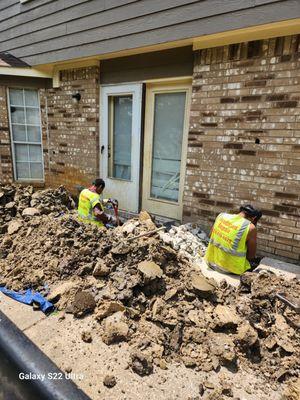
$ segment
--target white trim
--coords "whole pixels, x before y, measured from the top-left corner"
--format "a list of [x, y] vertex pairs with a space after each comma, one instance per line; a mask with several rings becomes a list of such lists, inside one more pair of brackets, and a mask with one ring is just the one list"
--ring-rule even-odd
[[[100, 152], [103, 145], [104, 147], [104, 153], [100, 155], [100, 174], [106, 182], [106, 189], [110, 197], [117, 197], [121, 208], [133, 212], [138, 212], [139, 208], [140, 166], [141, 120], [142, 98], [142, 83], [128, 84], [100, 85], [100, 108], [101, 112], [100, 119]], [[110, 178], [108, 172], [108, 100], [109, 96], [126, 95], [132, 95], [133, 100], [132, 105], [132, 146], [131, 169], [131, 180], [127, 181], [120, 179]]]
[[30, 77], [43, 78], [47, 78], [51, 79], [53, 75], [43, 72], [42, 72], [34, 68], [26, 67], [28, 68], [3, 67], [4, 66], [0, 67], [0, 75], [17, 76]]
[[[34, 109], [39, 109], [39, 115], [40, 125], [26, 124], [26, 111], [25, 115], [26, 137], [27, 135], [27, 126], [39, 126], [41, 134], [41, 143], [35, 142], [24, 142], [14, 141], [12, 129], [12, 125], [25, 125], [23, 124], [12, 124], [11, 119], [10, 91], [10, 89], [20, 89], [20, 87], [7, 87], [7, 103], [8, 107], [9, 123], [11, 143], [11, 151], [13, 163], [14, 180], [17, 182], [39, 182], [44, 183], [45, 179], [44, 163], [43, 144], [43, 139], [42, 124], [40, 103], [40, 99], [39, 90], [34, 88], [30, 88], [28, 87], [22, 88], [23, 92], [23, 97], [25, 94], [24, 90], [33, 90], [37, 91], [38, 97], [38, 101], [39, 107]], [[32, 163], [42, 163], [42, 172], [43, 174], [42, 179], [38, 179], [28, 178], [17, 179], [16, 165], [15, 152], [15, 143], [19, 144], [30, 145], [40, 145], [41, 149], [42, 158], [40, 162], [38, 161], [32, 161]], [[23, 109], [25, 110], [26, 107], [24, 99], [24, 104]], [[12, 107], [16, 107], [13, 104]], [[31, 161], [26, 162], [30, 163]], [[20, 107], [22, 106], [17, 106]]]
[[[146, 209], [155, 214], [178, 220], [182, 220], [183, 200], [183, 193], [186, 169], [187, 149], [189, 118], [191, 95], [191, 79], [186, 80], [178, 78], [178, 80], [172, 78], [162, 82], [155, 81], [153, 84], [148, 83], [146, 90], [145, 124], [144, 141], [144, 153], [143, 176], [142, 201], [142, 208]], [[178, 201], [175, 202], [170, 200], [152, 198], [150, 194], [152, 167], [153, 130], [155, 114], [154, 116], [154, 109], [155, 95], [161, 93], [176, 93], [179, 92], [185, 92], [186, 94], [184, 123], [183, 130], [182, 144], [179, 188]]]

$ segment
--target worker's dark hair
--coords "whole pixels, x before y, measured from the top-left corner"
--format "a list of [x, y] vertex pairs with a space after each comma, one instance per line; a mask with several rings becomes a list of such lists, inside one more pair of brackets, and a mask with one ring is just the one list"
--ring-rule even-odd
[[247, 216], [251, 218], [255, 218], [256, 222], [257, 221], [262, 217], [262, 212], [258, 209], [254, 208], [252, 205], [248, 204], [240, 207], [240, 212], [244, 212], [246, 215]]
[[93, 185], [97, 187], [102, 187], [104, 190], [105, 186], [105, 183], [103, 179], [99, 178], [98, 178], [93, 181]]

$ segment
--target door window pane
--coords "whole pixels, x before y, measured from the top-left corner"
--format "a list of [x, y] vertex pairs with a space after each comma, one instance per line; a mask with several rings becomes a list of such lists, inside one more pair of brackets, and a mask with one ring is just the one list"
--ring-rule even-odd
[[[10, 111], [10, 120], [11, 132], [14, 156], [14, 163], [16, 179], [29, 180], [43, 180], [43, 165], [41, 128], [39, 106], [38, 93], [36, 90], [20, 89], [9, 89]], [[25, 98], [25, 105], [23, 101]]]
[[24, 125], [16, 125], [12, 124], [12, 128], [13, 140], [15, 141], [19, 141], [26, 142], [26, 126]]
[[25, 105], [28, 106], [33, 106], [38, 108], [39, 107], [38, 96], [38, 92], [35, 90], [25, 90]]
[[183, 132], [185, 113], [186, 91], [185, 92], [167, 93], [155, 94], [154, 109], [153, 143], [152, 160], [151, 191], [151, 198], [163, 199], [177, 202], [179, 195], [179, 188]]
[[24, 106], [23, 91], [24, 90], [14, 89], [10, 89], [10, 104], [16, 106]]
[[12, 123], [23, 124], [25, 124], [25, 117], [24, 108], [16, 107], [12, 106], [14, 107], [11, 107], [11, 119]]
[[127, 180], [131, 180], [131, 153], [132, 131], [132, 95], [126, 95], [122, 96], [109, 96], [109, 117], [110, 125], [109, 129], [110, 133], [109, 138], [109, 152], [110, 156], [109, 161], [109, 176], [120, 179]]

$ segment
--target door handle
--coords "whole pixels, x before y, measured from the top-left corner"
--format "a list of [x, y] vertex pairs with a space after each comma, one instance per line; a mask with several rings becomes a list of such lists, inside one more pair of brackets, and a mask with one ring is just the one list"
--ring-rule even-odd
[[103, 154], [103, 152], [105, 148], [105, 147], [103, 144], [101, 147], [100, 153]]

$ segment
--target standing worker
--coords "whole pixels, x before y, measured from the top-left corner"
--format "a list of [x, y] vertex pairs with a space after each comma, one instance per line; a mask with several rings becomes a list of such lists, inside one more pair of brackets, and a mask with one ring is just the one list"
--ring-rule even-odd
[[209, 267], [220, 272], [240, 275], [252, 268], [250, 262], [255, 259], [257, 243], [257, 231], [256, 227], [257, 223], [262, 216], [262, 212], [250, 205], [240, 206], [240, 212], [236, 214], [220, 213], [216, 219], [210, 235], [210, 242], [205, 255], [205, 259]]
[[94, 181], [92, 186], [87, 189], [82, 190], [79, 196], [78, 213], [78, 217], [80, 221], [87, 223], [94, 224], [101, 228], [105, 227], [108, 223], [116, 226], [116, 218], [104, 212], [104, 207], [107, 203], [111, 203], [114, 207], [118, 207], [118, 201], [114, 199], [110, 198], [102, 201], [100, 196], [103, 191], [105, 187], [105, 183], [103, 179], [98, 178]]

